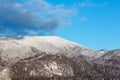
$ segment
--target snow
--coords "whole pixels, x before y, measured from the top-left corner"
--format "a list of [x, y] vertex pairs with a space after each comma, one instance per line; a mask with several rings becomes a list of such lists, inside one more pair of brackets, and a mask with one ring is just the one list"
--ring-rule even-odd
[[[65, 53], [66, 56], [72, 57], [79, 56], [80, 54], [90, 57], [92, 57], [94, 52], [95, 52], [95, 51], [84, 46], [77, 43], [75, 43], [71, 41], [66, 40], [62, 38], [54, 36], [33, 36], [17, 37], [7, 37], [3, 36], [1, 37], [0, 38], [0, 50], [1, 54], [0, 55], [1, 55], [3, 60], [24, 58], [28, 58], [27, 57], [36, 55], [38, 53], [33, 52], [35, 53], [32, 52], [31, 47], [33, 47], [37, 49], [42, 52], [46, 52], [47, 54], [52, 53], [52, 54]], [[97, 58], [99, 56], [98, 54]]]
[[26, 72], [28, 70], [26, 66], [24, 69]]
[[33, 69], [30, 73], [30, 76], [36, 76], [37, 75], [35, 71]]
[[11, 80], [9, 70], [9, 68], [7, 67], [1, 71], [0, 74], [0, 80]]
[[48, 64], [49, 65], [45, 64], [44, 66], [44, 69], [47, 70], [48, 73], [56, 75], [62, 76], [62, 72], [59, 68], [58, 70], [58, 66], [56, 62], [54, 61]]

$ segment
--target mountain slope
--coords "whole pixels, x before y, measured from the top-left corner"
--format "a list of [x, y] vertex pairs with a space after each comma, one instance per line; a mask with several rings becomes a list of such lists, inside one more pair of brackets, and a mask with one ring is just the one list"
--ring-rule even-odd
[[117, 50], [113, 50], [109, 51], [105, 54], [96, 60], [96, 62], [100, 62], [99, 63], [111, 66], [118, 67], [120, 68], [120, 49], [115, 49]]
[[1, 36], [0, 39], [0, 80], [23, 80], [23, 78], [25, 78], [24, 80], [54, 80], [94, 80], [119, 80], [120, 78], [120, 50], [114, 50], [110, 51], [102, 50], [97, 51], [93, 50], [81, 45], [64, 39], [54, 36], [35, 36], [15, 37], [9, 37]]
[[4, 37], [0, 37], [0, 51], [1, 59], [4, 60], [8, 60], [6, 61], [11, 60], [25, 58], [32, 56], [38, 55], [38, 53], [33, 51], [36, 50], [37, 50], [41, 52], [46, 52], [48, 54], [52, 53], [53, 54], [59, 54], [60, 52], [60, 55], [65, 55], [69, 57], [73, 57], [81, 55], [89, 56], [90, 57], [94, 51], [79, 44], [71, 42], [72, 41], [68, 41], [64, 39], [54, 36], [45, 36], [47, 37], [39, 36], [34, 36], [18, 37], [6, 37], [2, 36]]
[[42, 55], [44, 56], [33, 57], [28, 59], [24, 59], [12, 64], [5, 67], [0, 73], [0, 80], [119, 80], [120, 78], [120, 68], [116, 68], [109, 66], [102, 65], [93, 63], [89, 63], [85, 61], [83, 61], [77, 62], [72, 60], [72, 59], [65, 56], [51, 55]]

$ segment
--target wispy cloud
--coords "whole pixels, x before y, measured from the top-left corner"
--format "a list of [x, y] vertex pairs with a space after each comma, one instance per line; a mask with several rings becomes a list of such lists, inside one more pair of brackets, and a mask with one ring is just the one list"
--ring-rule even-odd
[[94, 2], [91, 0], [85, 0], [77, 5], [81, 6], [79, 7], [98, 7], [107, 5], [108, 2], [104, 1], [106, 2], [100, 3], [99, 4]]
[[94, 3], [90, 0], [86, 0], [84, 1], [80, 3], [79, 2], [79, 6], [84, 7], [96, 7], [98, 5]]
[[30, 0], [22, 2], [23, 3], [16, 1], [18, 0], [10, 0], [12, 1], [6, 0], [1, 0], [0, 3], [0, 34], [11, 35], [43, 35], [50, 34], [55, 30], [61, 26], [60, 24], [62, 24], [66, 23], [66, 20], [72, 18], [75, 12], [75, 9], [71, 8], [66, 8], [65, 5], [53, 5], [49, 3], [44, 0]]

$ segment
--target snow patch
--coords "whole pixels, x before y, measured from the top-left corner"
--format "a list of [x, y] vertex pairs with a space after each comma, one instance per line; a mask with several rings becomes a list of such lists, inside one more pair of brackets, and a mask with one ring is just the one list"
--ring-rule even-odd
[[9, 68], [7, 68], [3, 69], [0, 73], [0, 80], [11, 80], [9, 70], [10, 72]]
[[45, 64], [44, 67], [45, 71], [46, 70], [51, 74], [62, 76], [62, 71], [58, 69], [58, 66], [56, 62], [54, 61], [48, 64]]

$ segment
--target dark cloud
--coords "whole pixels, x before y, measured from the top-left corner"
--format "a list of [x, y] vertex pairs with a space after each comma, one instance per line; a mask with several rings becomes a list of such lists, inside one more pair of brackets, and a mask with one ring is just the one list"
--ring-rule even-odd
[[18, 1], [14, 0], [1, 0], [0, 3], [0, 34], [3, 35], [43, 35], [50, 34], [59, 27], [62, 22], [62, 20], [66, 18], [70, 18], [71, 14], [75, 11], [71, 9], [67, 9], [63, 8], [63, 4], [62, 6], [58, 5], [54, 6], [50, 4], [43, 0], [38, 1], [36, 0], [33, 1], [31, 0], [23, 2]]

